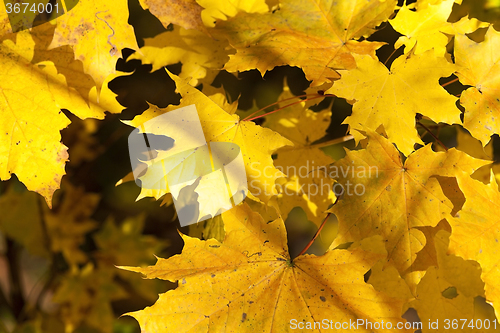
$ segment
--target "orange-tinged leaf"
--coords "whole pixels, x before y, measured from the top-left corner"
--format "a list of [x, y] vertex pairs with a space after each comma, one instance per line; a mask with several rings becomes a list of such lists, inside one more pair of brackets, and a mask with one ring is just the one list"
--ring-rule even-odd
[[339, 76], [335, 69], [354, 69], [356, 65], [353, 53], [375, 56], [375, 50], [384, 44], [379, 42], [358, 41], [354, 39], [370, 35], [376, 26], [388, 18], [393, 12], [396, 2], [391, 0], [383, 1], [376, 0], [360, 1], [345, 0], [337, 1], [325, 0], [317, 1], [313, 0], [301, 1], [286, 0], [280, 2], [279, 10], [264, 14], [241, 13], [225, 21], [218, 22], [213, 33], [217, 36], [226, 37], [237, 52], [224, 67], [228, 71], [244, 71], [256, 68], [263, 74], [277, 66], [288, 65], [302, 68], [308, 80], [313, 80], [312, 85], [316, 86]]
[[201, 13], [203, 9], [195, 0], [168, 0], [168, 2], [156, 0], [140, 0], [140, 4], [145, 10], [148, 9], [155, 16], [159, 19], [166, 29], [171, 23], [181, 26], [186, 29], [195, 29], [201, 31], [206, 30], [201, 18]]
[[362, 130], [363, 126], [375, 130], [382, 124], [389, 138], [406, 157], [413, 151], [415, 143], [423, 144], [415, 128], [415, 115], [419, 113], [430, 118], [436, 122], [453, 123], [460, 123], [460, 111], [455, 105], [456, 98], [448, 93], [439, 84], [439, 78], [450, 76], [457, 68], [442, 57], [435, 57], [434, 51], [430, 50], [420, 55], [409, 54], [398, 57], [392, 64], [390, 70], [377, 60], [367, 56], [355, 56], [358, 67], [350, 71], [341, 72], [342, 78], [333, 85], [327, 92], [349, 100], [355, 100], [352, 115], [346, 118], [344, 123], [349, 124], [351, 131], [357, 141], [363, 137], [355, 129]]
[[331, 210], [339, 219], [339, 233], [332, 245], [333, 247], [348, 242], [357, 241], [373, 235], [381, 235], [386, 243], [389, 264], [394, 265], [401, 274], [414, 262], [417, 253], [425, 246], [425, 235], [416, 227], [435, 226], [444, 218], [449, 218], [453, 207], [452, 203], [443, 193], [438, 181], [433, 176], [438, 175], [449, 177], [464, 173], [470, 174], [476, 169], [487, 163], [487, 161], [477, 160], [462, 152], [452, 149], [447, 152], [433, 152], [429, 144], [410, 155], [403, 164], [398, 152], [390, 142], [379, 134], [370, 131], [366, 133], [369, 139], [366, 149], [355, 151], [348, 151], [345, 158], [334, 163], [329, 172], [344, 188], [344, 195]]
[[457, 177], [458, 183], [465, 196], [466, 200], [462, 209], [454, 219], [447, 219], [452, 227], [452, 234], [450, 240], [450, 252], [459, 256], [467, 260], [475, 260], [481, 265], [482, 271], [481, 277], [485, 284], [486, 299], [491, 302], [498, 317], [500, 314], [500, 289], [497, 284], [500, 278], [500, 272], [499, 268], [500, 262], [499, 257], [491, 254], [500, 252], [500, 193], [494, 176], [492, 172], [490, 179], [490, 183], [486, 185], [479, 181], [465, 177]]
[[90, 74], [95, 81], [99, 91], [107, 76], [114, 73], [117, 60], [122, 57], [121, 49], [128, 48], [138, 51], [138, 47], [132, 26], [127, 23], [128, 17], [128, 2], [123, 0], [104, 2], [99, 2], [91, 0], [79, 0], [78, 5], [67, 13], [57, 18], [57, 27], [50, 48], [54, 48], [65, 45], [69, 45], [73, 47], [75, 54], [75, 59], [82, 61], [85, 73]]
[[[363, 276], [372, 264], [379, 259], [380, 255], [357, 249], [352, 251], [342, 250], [329, 251], [324, 256], [304, 255], [291, 261], [286, 244], [286, 234], [283, 221], [279, 219], [266, 224], [260, 215], [251, 211], [247, 205], [243, 204], [223, 214], [226, 236], [223, 244], [213, 239], [203, 241], [183, 235], [185, 245], [182, 254], [166, 259], [158, 259], [157, 265], [144, 268], [125, 268], [129, 270], [143, 273], [148, 278], [159, 278], [174, 281], [179, 280], [178, 288], [161, 295], [158, 301], [151, 307], [129, 314], [138, 320], [143, 332], [214, 332], [229, 331], [286, 332], [293, 331], [293, 323], [320, 321], [327, 318], [333, 322], [355, 322], [359, 319], [373, 322], [390, 322], [395, 328], [398, 322], [405, 322], [400, 318], [403, 301], [385, 296], [363, 281]], [[359, 332], [370, 332], [363, 327], [357, 327]], [[311, 332], [320, 332], [317, 326]]]
[[484, 41], [480, 43], [476, 43], [464, 35], [457, 35], [455, 38], [455, 57], [458, 68], [456, 75], [459, 77], [462, 84], [472, 86], [462, 93], [460, 100], [461, 104], [465, 107], [464, 122], [464, 127], [485, 146], [489, 142], [491, 134], [500, 133], [500, 33], [490, 27], [486, 33]]

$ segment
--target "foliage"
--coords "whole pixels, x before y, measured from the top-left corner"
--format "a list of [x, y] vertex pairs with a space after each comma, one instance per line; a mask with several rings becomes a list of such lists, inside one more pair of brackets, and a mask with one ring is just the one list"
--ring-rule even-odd
[[[101, 2], [82, 0], [64, 15], [35, 19], [34, 27], [19, 31], [2, 7], [0, 19], [0, 332], [272, 332], [305, 331], [414, 332], [419, 322], [423, 331], [500, 331], [499, 245], [500, 233], [499, 151], [500, 113], [500, 3], [492, 0], [424, 0], [410, 1], [382, 0], [265, 0], [153, 0]], [[178, 230], [173, 200], [182, 188], [142, 188], [134, 183], [126, 142], [133, 129], [156, 117], [194, 103], [207, 142], [233, 142], [241, 148], [249, 190], [244, 202], [216, 217], [221, 189], [208, 176], [195, 182], [200, 212], [213, 218]], [[191, 139], [171, 126], [155, 126], [148, 134], [172, 139], [181, 147]], [[199, 155], [177, 161], [181, 173], [200, 164]], [[150, 179], [151, 173], [145, 168], [140, 180]]]

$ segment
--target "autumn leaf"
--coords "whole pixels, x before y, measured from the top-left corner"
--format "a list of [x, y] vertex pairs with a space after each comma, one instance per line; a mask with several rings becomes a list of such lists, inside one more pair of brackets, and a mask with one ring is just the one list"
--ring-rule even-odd
[[365, 127], [375, 130], [382, 124], [391, 142], [395, 143], [399, 150], [407, 156], [413, 151], [416, 143], [423, 144], [415, 128], [415, 115], [419, 113], [430, 118], [436, 122], [442, 122], [450, 124], [461, 123], [459, 118], [460, 112], [455, 105], [456, 98], [446, 92], [439, 84], [439, 78], [451, 75], [457, 69], [444, 58], [436, 57], [434, 51], [430, 50], [420, 55], [411, 54], [400, 56], [394, 61], [389, 69], [376, 59], [366, 56], [355, 56], [358, 67], [353, 70], [341, 72], [342, 78], [333, 85], [327, 92], [349, 100], [355, 100], [352, 115], [343, 120], [345, 124], [349, 124], [352, 134], [358, 142], [362, 137], [356, 130]]
[[[294, 146], [281, 148], [277, 152], [277, 157], [274, 161], [275, 166], [286, 174], [286, 182], [280, 184], [280, 194], [276, 197], [282, 217], [285, 221], [289, 213], [294, 207], [300, 206], [307, 215], [308, 219], [319, 226], [324, 217], [324, 213], [335, 200], [335, 194], [331, 191], [333, 181], [327, 175], [326, 166], [334, 162], [332, 158], [328, 156], [317, 146], [312, 143], [324, 137], [331, 120], [331, 112], [328, 108], [317, 113], [305, 108], [306, 100], [297, 104], [287, 107], [283, 110], [266, 116], [264, 126], [274, 130], [293, 142]], [[293, 96], [285, 84], [283, 93], [279, 96], [279, 100], [284, 100]], [[285, 107], [287, 102], [281, 102], [279, 107]], [[289, 103], [294, 103], [292, 99]]]
[[[492, 141], [484, 147], [482, 145], [480, 141], [479, 141], [463, 130], [457, 129], [457, 144], [456, 148], [466, 153], [475, 158], [486, 160], [493, 160], [493, 143]], [[482, 181], [484, 183], [488, 183], [493, 165], [491, 164], [480, 168], [472, 176], [472, 178]]]
[[460, 98], [460, 103], [465, 107], [464, 122], [464, 127], [485, 146], [489, 141], [491, 135], [500, 132], [500, 58], [500, 33], [490, 27], [487, 32], [483, 42], [479, 43], [474, 42], [464, 35], [457, 35], [455, 38], [455, 57], [458, 68], [456, 75], [460, 78], [460, 82], [471, 87], [464, 91]]
[[258, 13], [262, 14], [268, 12], [269, 8], [265, 0], [229, 0], [225, 1], [209, 0], [196, 0], [197, 3], [201, 5], [204, 9], [201, 14], [202, 20], [207, 27], [214, 27], [217, 19], [222, 20], [227, 20], [228, 17], [233, 17], [240, 12], [251, 13]]
[[127, 1], [97, 2], [90, 0], [79, 0], [78, 5], [72, 10], [64, 15], [57, 18], [57, 26], [50, 48], [55, 48], [60, 46], [69, 45], [73, 47], [76, 59], [82, 62], [85, 73], [90, 74], [96, 83], [98, 93], [109, 75], [114, 74], [117, 60], [122, 57], [122, 49], [129, 48], [138, 51], [138, 47], [132, 26], [127, 23], [128, 17], [128, 6]]
[[[298, 323], [319, 321], [324, 318], [337, 322], [346, 322], [359, 320], [390, 323], [393, 327], [404, 320], [400, 317], [402, 302], [376, 291], [363, 281], [363, 275], [381, 256], [360, 249], [328, 251], [324, 256], [304, 255], [291, 261], [286, 246], [286, 234], [283, 221], [279, 219], [266, 224], [257, 213], [253, 212], [244, 204], [222, 214], [226, 234], [223, 244], [213, 239], [205, 241], [182, 235], [185, 244], [182, 254], [166, 259], [159, 258], [155, 266], [144, 268], [125, 267], [125, 269], [142, 273], [148, 278], [157, 278], [179, 282], [178, 288], [161, 295], [159, 299], [151, 308], [127, 314], [139, 320], [143, 332], [185, 332], [189, 331], [218, 332], [225, 330], [281, 332], [293, 331], [293, 319]], [[363, 327], [358, 327], [359, 332], [370, 332]], [[316, 327], [312, 332], [320, 332]]]
[[[477, 330], [463, 325], [462, 320], [467, 320], [467, 325], [472, 319], [473, 323], [477, 316], [475, 309], [475, 298], [478, 296], [484, 296], [484, 283], [480, 278], [481, 270], [478, 264], [473, 261], [468, 261], [456, 256], [447, 254], [450, 233], [444, 230], [441, 230], [434, 234], [434, 238], [428, 238], [428, 242], [435, 242], [437, 258], [437, 265], [428, 268], [426, 273], [417, 287], [417, 294], [415, 299], [407, 305], [417, 310], [419, 317], [423, 323], [433, 322], [437, 321], [443, 324], [446, 319], [451, 320], [455, 319], [460, 321], [460, 331], [465, 332], [472, 332]], [[426, 329], [422, 331], [433, 331], [423, 325]], [[495, 318], [487, 318], [493, 321]]]
[[69, 265], [76, 265], [86, 262], [87, 258], [85, 254], [80, 247], [84, 242], [86, 234], [97, 227], [96, 221], [92, 220], [91, 216], [95, 210], [100, 199], [100, 195], [93, 193], [87, 193], [81, 188], [77, 188], [68, 183], [63, 187], [64, 195], [59, 191], [54, 201], [57, 205], [57, 210], [51, 210], [44, 206], [43, 210], [45, 227], [47, 233], [50, 238], [50, 250], [54, 253], [61, 253]]
[[63, 281], [57, 289], [54, 295], [53, 300], [59, 307], [58, 311], [60, 312], [59, 318], [64, 322], [65, 330], [70, 332], [80, 325], [84, 323], [95, 329], [108, 333], [113, 332], [113, 311], [111, 303], [113, 301], [125, 298], [127, 294], [125, 290], [118, 283], [114, 282], [112, 278], [114, 274], [113, 270], [108, 267], [104, 268], [95, 267], [92, 263], [90, 263], [80, 268], [74, 268], [70, 271], [66, 272]]
[[[155, 117], [183, 106], [196, 105], [197, 110], [206, 142], [229, 142], [237, 144], [241, 150], [244, 162], [249, 186], [248, 189], [252, 195], [266, 202], [273, 196], [277, 194], [275, 187], [275, 180], [284, 175], [275, 168], [271, 156], [277, 149], [286, 145], [291, 145], [291, 142], [277, 133], [248, 121], [240, 121], [238, 116], [227, 112], [212, 99], [188, 84], [189, 79], [183, 80], [169, 72], [170, 77], [176, 82], [177, 90], [182, 97], [180, 106], [170, 106], [163, 109], [152, 105], [141, 115], [126, 123], [132, 126], [137, 127]], [[165, 133], [160, 129], [151, 130], [151, 134], [161, 135], [171, 137], [174, 133]], [[183, 136], [171, 138], [185, 142], [190, 139], [183, 134]], [[209, 200], [215, 200], [209, 186], [206, 193]], [[202, 151], [191, 157], [192, 161], [197, 160]], [[157, 198], [166, 193], [166, 189], [160, 193], [156, 193]], [[174, 148], [182, 150], [182, 147], [177, 147], [174, 143]]]
[[[159, 253], [168, 243], [164, 241], [161, 241], [152, 235], [143, 234], [145, 224], [146, 216], [143, 214], [135, 217], [130, 217], [119, 223], [115, 222], [110, 219], [106, 220], [104, 224], [99, 231], [93, 234], [93, 238], [98, 248], [98, 252], [96, 256], [99, 263], [102, 267], [107, 267], [121, 265], [140, 265], [146, 263], [152, 263], [151, 259], [154, 253]], [[120, 270], [113, 270], [113, 273], [119, 277], [122, 281], [127, 281], [131, 287], [143, 297], [153, 302], [157, 298], [158, 290], [158, 284], [153, 281], [146, 281], [136, 274]]]
[[497, 316], [499, 315], [500, 293], [497, 282], [500, 277], [500, 272], [497, 267], [500, 263], [499, 258], [490, 255], [499, 250], [500, 229], [499, 228], [500, 222], [498, 213], [500, 210], [500, 195], [495, 178], [492, 173], [490, 179], [490, 184], [483, 184], [482, 182], [463, 176], [457, 178], [458, 183], [461, 190], [465, 196], [465, 203], [462, 208], [455, 217], [448, 220], [452, 228], [452, 232], [450, 240], [450, 252], [459, 256], [467, 260], [476, 260], [481, 266], [482, 271], [481, 277], [485, 284], [486, 299], [491, 302], [495, 310]]
[[28, 250], [32, 254], [45, 258], [49, 258], [50, 254], [45, 244], [40, 240], [44, 238], [44, 232], [40, 217], [39, 205], [38, 201], [40, 199], [34, 192], [26, 191], [16, 191], [13, 187], [0, 197], [0, 212], [2, 212], [2, 216], [0, 219], [0, 230]]
[[455, 0], [445, 0], [441, 2], [420, 7], [413, 11], [413, 5], [404, 5], [399, 11], [396, 17], [389, 21], [396, 31], [404, 35], [397, 40], [394, 47], [398, 48], [405, 44], [405, 53], [410, 52], [414, 47], [414, 54], [420, 54], [426, 52], [427, 50], [434, 49], [437, 55], [443, 57], [446, 52], [446, 46], [450, 38], [446, 35], [463, 34], [470, 33], [481, 27], [489, 26], [488, 24], [477, 20], [464, 17], [459, 21], [454, 23], [447, 21], [451, 13]]
[[403, 164], [399, 153], [390, 142], [382, 136], [371, 131], [365, 133], [369, 140], [366, 148], [358, 151], [347, 151], [346, 157], [334, 163], [329, 171], [330, 176], [334, 178], [343, 189], [343, 197], [331, 210], [339, 219], [339, 230], [337, 238], [333, 242], [332, 247], [348, 242], [359, 241], [372, 235], [381, 235], [385, 242], [388, 255], [387, 261], [403, 274], [415, 260], [417, 254], [426, 244], [425, 235], [417, 228], [428, 226], [435, 226], [444, 218], [449, 218], [453, 207], [452, 202], [445, 196], [437, 179], [431, 176], [439, 175], [449, 177], [464, 173], [469, 175], [476, 169], [486, 164], [486, 161], [478, 160], [452, 148], [447, 152], [433, 152], [429, 144], [409, 156]]
[[121, 109], [114, 99], [115, 95], [106, 88], [102, 100], [103, 106], [91, 100], [96, 97], [95, 88], [83, 96], [74, 88], [68, 85], [66, 78], [58, 73], [57, 67], [51, 62], [47, 61], [32, 63], [36, 44], [27, 30], [16, 34], [17, 45], [10, 40], [5, 40], [0, 46], [0, 62], [3, 69], [0, 75], [0, 87], [3, 92], [0, 102], [1, 116], [0, 127], [0, 180], [8, 180], [13, 173], [31, 190], [40, 193], [46, 200], [50, 208], [53, 193], [59, 187], [60, 181], [65, 172], [64, 168], [68, 158], [67, 149], [61, 142], [60, 130], [69, 125], [70, 121], [62, 112], [61, 108], [70, 109], [72, 113], [81, 118], [93, 117], [100, 119], [104, 118], [105, 107], [110, 106], [109, 111], [120, 113]]
[[178, 27], [174, 27], [173, 31], [168, 31], [160, 34], [152, 38], [145, 38], [145, 46], [141, 48], [139, 52], [132, 54], [127, 60], [139, 59], [144, 64], [152, 64], [152, 71], [156, 71], [162, 67], [182, 62], [182, 69], [178, 76], [184, 78], [192, 78], [190, 85], [197, 86], [200, 79], [206, 78], [204, 82], [211, 83], [220, 70], [229, 58], [226, 49], [228, 45], [227, 41], [217, 41], [203, 33], [195, 30], [188, 30]]
[[140, 3], [143, 9], [149, 9], [150, 12], [159, 19], [162, 24], [166, 28], [172, 23], [187, 29], [195, 29], [199, 31], [205, 31], [206, 29], [201, 18], [201, 13], [203, 9], [195, 0], [169, 0], [167, 4], [163, 1], [155, 0], [139, 0]]
[[393, 12], [396, 2], [391, 0], [383, 1], [376, 0], [362, 1], [343, 0], [333, 3], [329, 1], [300, 1], [286, 0], [280, 2], [279, 10], [263, 14], [241, 13], [225, 21], [219, 21], [213, 31], [214, 35], [227, 38], [229, 42], [237, 51], [223, 68], [231, 72], [248, 70], [256, 68], [264, 75], [266, 71], [285, 64], [302, 68], [308, 80], [312, 81], [314, 87], [334, 78], [338, 78], [337, 69], [352, 69], [357, 66], [352, 53], [375, 56], [375, 50], [384, 44], [379, 42], [357, 41], [356, 39], [369, 36], [376, 26], [388, 18]]

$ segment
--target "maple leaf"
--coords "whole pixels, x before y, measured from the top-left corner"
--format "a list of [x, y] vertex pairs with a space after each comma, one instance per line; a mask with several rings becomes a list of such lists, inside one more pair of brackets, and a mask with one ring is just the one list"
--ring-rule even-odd
[[54, 253], [61, 253], [69, 265], [75, 265], [85, 263], [88, 259], [85, 253], [81, 250], [80, 246], [84, 243], [86, 233], [97, 228], [97, 222], [90, 218], [100, 200], [100, 195], [93, 193], [87, 193], [81, 188], [76, 188], [68, 182], [63, 186], [64, 192], [64, 197], [60, 191], [56, 195], [55, 201], [57, 209], [52, 210], [43, 205], [44, 221], [46, 225], [47, 233], [50, 238], [50, 250]]
[[127, 293], [117, 282], [113, 281], [114, 271], [111, 267], [95, 267], [91, 262], [80, 268], [75, 268], [65, 274], [61, 284], [59, 285], [54, 294], [53, 301], [59, 304], [59, 318], [64, 322], [65, 332], [70, 332], [80, 325], [84, 323], [94, 328], [107, 333], [113, 332], [113, 310], [111, 304], [112, 301], [122, 299], [126, 297]]
[[159, 19], [162, 24], [166, 28], [172, 23], [187, 29], [195, 29], [201, 31], [205, 31], [206, 29], [201, 18], [201, 13], [203, 9], [195, 0], [169, 0], [168, 3], [158, 0], [139, 0], [140, 3], [143, 9], [148, 10]]
[[[281, 191], [277, 198], [278, 205], [282, 217], [285, 221], [289, 213], [294, 207], [300, 206], [307, 215], [308, 219], [319, 226], [324, 217], [324, 213], [335, 199], [335, 194], [331, 191], [333, 182], [327, 175], [325, 166], [332, 164], [334, 160], [328, 156], [318, 147], [311, 144], [324, 137], [331, 120], [331, 111], [327, 109], [319, 112], [314, 112], [305, 108], [305, 101], [286, 108], [276, 113], [266, 116], [264, 126], [265, 126], [281, 134], [295, 144], [293, 147], [284, 147], [277, 151], [277, 157], [274, 161], [274, 165], [286, 174], [287, 179], [285, 183], [280, 184]], [[285, 83], [283, 91], [278, 100], [283, 100], [293, 96]], [[283, 108], [287, 102], [283, 102], [278, 105]]]
[[98, 2], [91, 0], [79, 0], [78, 5], [69, 12], [57, 18], [57, 25], [52, 42], [48, 48], [54, 48], [65, 45], [69, 45], [73, 47], [75, 54], [75, 59], [82, 61], [85, 73], [90, 74], [96, 83], [98, 92], [109, 75], [114, 73], [117, 60], [122, 57], [121, 49], [128, 48], [135, 50], [139, 50], [134, 33], [133, 27], [126, 23], [128, 19], [128, 2], [123, 0], [108, 2]]
[[381, 235], [386, 243], [389, 264], [394, 265], [401, 274], [412, 265], [417, 253], [424, 247], [426, 241], [425, 236], [417, 227], [435, 226], [444, 218], [449, 218], [454, 205], [444, 194], [438, 181], [433, 176], [439, 175], [449, 177], [464, 173], [470, 174], [476, 169], [489, 162], [477, 160], [455, 149], [451, 149], [447, 152], [433, 152], [429, 144], [409, 156], [404, 163], [395, 147], [384, 137], [372, 131], [366, 131], [369, 140], [366, 148], [358, 151], [347, 151], [346, 157], [334, 163], [329, 172], [330, 176], [335, 178], [344, 190], [343, 198], [330, 210], [338, 217], [339, 229], [337, 237], [332, 244], [332, 248], [344, 243], [360, 240], [373, 235]]
[[2, 213], [0, 220], [0, 230], [6, 235], [20, 244], [32, 254], [46, 258], [50, 258], [50, 254], [44, 243], [40, 241], [44, 236], [44, 232], [40, 217], [39, 205], [38, 201], [40, 198], [34, 192], [26, 191], [19, 193], [12, 187], [0, 197], [0, 210]]
[[463, 17], [460, 21], [453, 23], [447, 21], [451, 13], [454, 2], [454, 0], [446, 0], [436, 4], [429, 4], [426, 6], [420, 6], [416, 11], [412, 11], [413, 5], [404, 5], [399, 11], [396, 17], [389, 21], [396, 31], [404, 35], [397, 40], [394, 46], [396, 49], [405, 44], [405, 53], [410, 52], [414, 47], [414, 54], [420, 54], [425, 52], [433, 48], [438, 56], [444, 56], [446, 52], [446, 45], [450, 39], [445, 33], [450, 35], [470, 33], [481, 27], [487, 27], [488, 23], [481, 22], [476, 19], [470, 19]]
[[[457, 129], [457, 144], [456, 149], [460, 150], [468, 154], [473, 157], [478, 159], [489, 160], [493, 160], [493, 143], [492, 141], [484, 147], [482, 145], [479, 141], [463, 130]], [[492, 164], [479, 168], [472, 176], [472, 178], [482, 181], [484, 184], [489, 182], [491, 170], [497, 168], [497, 166], [493, 168]]]
[[417, 56], [411, 53], [399, 57], [393, 61], [390, 70], [376, 59], [368, 56], [355, 56], [358, 68], [348, 71], [341, 71], [342, 78], [336, 82], [327, 92], [349, 100], [355, 100], [352, 115], [346, 118], [343, 123], [349, 124], [352, 134], [358, 142], [362, 137], [359, 132], [353, 130], [365, 127], [375, 130], [382, 124], [391, 142], [396, 144], [399, 150], [407, 156], [413, 151], [415, 143], [423, 144], [415, 128], [415, 115], [419, 113], [430, 118], [436, 122], [453, 123], [460, 123], [460, 112], [455, 105], [456, 98], [448, 93], [439, 84], [439, 78], [450, 76], [457, 68], [442, 57], [436, 57], [434, 51], [430, 50]]
[[[391, 323], [393, 327], [404, 320], [400, 318], [402, 301], [395, 298], [389, 298], [364, 282], [363, 276], [372, 264], [379, 259], [380, 255], [358, 249], [329, 251], [324, 256], [303, 255], [291, 260], [286, 247], [286, 233], [282, 218], [266, 224], [260, 215], [252, 211], [245, 203], [222, 214], [226, 234], [223, 244], [213, 239], [205, 241], [182, 235], [185, 244], [182, 254], [166, 259], [159, 258], [155, 266], [143, 268], [121, 267], [128, 270], [142, 273], [148, 278], [157, 278], [179, 282], [178, 288], [160, 295], [159, 299], [151, 308], [127, 314], [139, 320], [143, 332], [219, 332], [224, 330], [282, 332], [289, 332], [294, 319], [297, 323], [319, 321], [324, 318], [337, 322], [346, 322], [362, 319], [366, 321]], [[357, 327], [362, 332], [369, 332], [363, 328]]]
[[[286, 145], [291, 145], [291, 142], [277, 133], [248, 121], [240, 121], [238, 115], [230, 114], [223, 109], [224, 105], [219, 105], [215, 101], [222, 101], [218, 98], [212, 99], [188, 84], [189, 79], [181, 79], [175, 75], [169, 73], [170, 77], [175, 81], [177, 88], [182, 97], [180, 105], [167, 107], [163, 109], [152, 105], [141, 115], [136, 117], [131, 121], [124, 122], [135, 127], [139, 127], [147, 121], [155, 117], [183, 106], [196, 105], [201, 125], [206, 142], [222, 142], [235, 143], [240, 147], [244, 162], [249, 185], [249, 191], [256, 197], [266, 202], [277, 193], [274, 186], [276, 178], [283, 177], [282, 173], [274, 167], [271, 156], [277, 149]], [[166, 133], [160, 128], [152, 126], [149, 133], [159, 135], [168, 136], [180, 142], [188, 142], [192, 139], [179, 132]], [[192, 161], [199, 161], [204, 163], [199, 165], [184, 163], [180, 169], [188, 168], [200, 168], [207, 163], [203, 161], [203, 153], [202, 150], [186, 155]], [[209, 201], [215, 200], [212, 191], [203, 191]], [[187, 148], [179, 147], [174, 144], [174, 148], [183, 151]], [[166, 189], [156, 194], [158, 197], [166, 193]], [[160, 181], [167, 182], [166, 176]], [[205, 174], [202, 172], [194, 174]]]
[[459, 256], [467, 260], [476, 260], [481, 266], [482, 271], [481, 277], [485, 284], [485, 289], [486, 299], [494, 306], [497, 317], [500, 315], [500, 290], [498, 287], [498, 280], [500, 277], [500, 270], [497, 268], [500, 263], [498, 257], [492, 256], [491, 253], [495, 253], [500, 250], [499, 242], [500, 236], [500, 221], [498, 213], [500, 210], [500, 195], [494, 175], [491, 172], [490, 183], [486, 184], [465, 176], [461, 176], [457, 177], [458, 184], [465, 197], [465, 203], [462, 208], [454, 218], [447, 219], [452, 228], [452, 232], [450, 240], [450, 252]]
[[217, 41], [203, 33], [195, 30], [188, 30], [178, 27], [174, 27], [173, 31], [168, 31], [151, 38], [144, 38], [145, 46], [141, 48], [139, 52], [132, 54], [127, 60], [139, 59], [144, 64], [152, 64], [152, 71], [156, 71], [162, 67], [182, 62], [182, 69], [178, 76], [183, 78], [191, 77], [190, 85], [196, 86], [199, 84], [198, 79], [206, 78], [205, 82], [211, 83], [220, 70], [229, 58], [228, 53], [224, 50], [229, 46], [226, 40]]
[[230, 17], [233, 17], [240, 12], [253, 13], [258, 13], [262, 14], [268, 12], [269, 8], [265, 0], [229, 0], [225, 1], [211, 0], [196, 0], [204, 9], [201, 14], [202, 20], [207, 27], [214, 27], [217, 19], [222, 20], [226, 20]]
[[489, 142], [491, 134], [500, 133], [500, 33], [490, 27], [487, 32], [483, 42], [479, 43], [474, 42], [464, 35], [457, 35], [455, 38], [455, 57], [458, 68], [456, 75], [458, 76], [462, 84], [473, 86], [462, 92], [460, 99], [460, 103], [465, 107], [464, 122], [464, 127], [476, 138], [481, 141], [484, 147]]
[[[481, 270], [477, 262], [471, 261], [467, 261], [459, 257], [447, 254], [450, 233], [444, 230], [432, 232], [432, 237], [427, 240], [435, 244], [437, 260], [436, 266], [428, 268], [425, 275], [422, 279], [417, 287], [417, 294], [414, 300], [407, 305], [417, 310], [419, 317], [423, 323], [433, 322], [437, 321], [442, 322], [447, 319], [467, 320], [467, 324], [472, 320], [477, 318], [475, 307], [475, 297], [480, 296], [484, 296], [484, 282], [480, 279]], [[462, 326], [463, 322], [460, 322], [460, 330], [464, 332], [471, 332], [477, 330], [466, 326]], [[495, 320], [494, 317], [489, 320]]]
[[67, 149], [61, 142], [60, 130], [66, 127], [71, 121], [61, 112], [61, 108], [69, 109], [72, 113], [81, 118], [92, 117], [102, 119], [106, 108], [112, 112], [120, 112], [121, 108], [114, 99], [114, 95], [106, 88], [101, 105], [95, 102], [95, 88], [83, 96], [74, 88], [68, 85], [66, 78], [58, 73], [56, 66], [50, 60], [32, 64], [36, 44], [27, 30], [16, 34], [17, 45], [10, 40], [5, 40], [0, 46], [0, 63], [3, 69], [0, 75], [0, 87], [3, 92], [0, 102], [0, 111], [2, 115], [0, 123], [0, 180], [8, 180], [13, 172], [30, 190], [40, 193], [44, 196], [50, 208], [53, 193], [59, 186], [61, 178], [65, 174], [64, 167], [68, 159]]
[[89, 218], [94, 211], [100, 198], [99, 194], [85, 193], [82, 188], [76, 188], [67, 182], [63, 184], [63, 192], [58, 192], [54, 199], [57, 210], [49, 209], [37, 200], [42, 199], [33, 192], [26, 191], [19, 193], [10, 189], [6, 194], [0, 197], [0, 209], [3, 213], [0, 223], [0, 228], [8, 235], [27, 248], [32, 253], [50, 259], [50, 253], [61, 253], [68, 264], [72, 265], [86, 262], [87, 257], [80, 247], [84, 241], [86, 233], [96, 228], [97, 223]]
[[353, 40], [363, 36], [367, 37], [373, 32], [373, 28], [388, 18], [393, 12], [396, 2], [391, 0], [383, 1], [376, 0], [362, 1], [343, 0], [338, 2], [309, 0], [305, 1], [284, 0], [280, 2], [280, 8], [274, 12], [262, 14], [241, 13], [225, 21], [220, 21], [211, 31], [214, 35], [227, 38], [236, 51], [224, 68], [229, 72], [244, 71], [256, 68], [263, 74], [276, 66], [287, 65], [300, 67], [314, 87], [339, 76], [335, 69], [352, 69], [357, 66], [352, 53], [368, 54], [375, 58], [375, 51], [384, 43]]
[[[82, 61], [75, 60], [75, 55], [71, 46], [67, 45], [49, 49], [50, 44], [52, 43], [55, 27], [50, 24], [44, 24], [31, 29], [31, 36], [35, 42], [34, 53], [31, 63], [36, 63], [48, 61], [52, 62], [56, 68], [58, 73], [64, 75], [67, 85], [77, 91], [87, 102], [90, 108], [94, 113], [89, 117], [102, 118], [103, 109], [113, 113], [120, 112], [123, 108], [116, 100], [116, 94], [109, 89], [108, 83], [118, 76], [124, 76], [128, 73], [118, 72], [113, 75], [108, 75], [105, 81], [101, 87], [96, 87], [95, 83], [92, 77], [84, 72]], [[17, 39], [24, 35], [17, 34]], [[69, 111], [74, 108], [68, 106]]]
[[[167, 242], [158, 240], [155, 236], [143, 234], [145, 222], [145, 214], [134, 217], [130, 217], [118, 224], [111, 219], [107, 219], [99, 231], [94, 234], [93, 238], [98, 248], [98, 252], [95, 257], [100, 267], [111, 267], [114, 265], [139, 265], [150, 264], [154, 253], [158, 253], [166, 246]], [[143, 279], [139, 275], [121, 270], [113, 270], [113, 273], [121, 279], [127, 281], [132, 288], [143, 297], [153, 302], [156, 300], [158, 292], [158, 283], [152, 283]]]

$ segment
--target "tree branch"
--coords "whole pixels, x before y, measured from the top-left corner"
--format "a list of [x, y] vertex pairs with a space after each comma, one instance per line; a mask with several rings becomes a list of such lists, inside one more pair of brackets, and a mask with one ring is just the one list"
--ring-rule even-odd
[[19, 265], [19, 253], [17, 244], [13, 240], [6, 238], [7, 251], [6, 252], [7, 261], [9, 269], [10, 298], [11, 308], [15, 318], [18, 320], [24, 308], [25, 302], [22, 291], [21, 279]]

